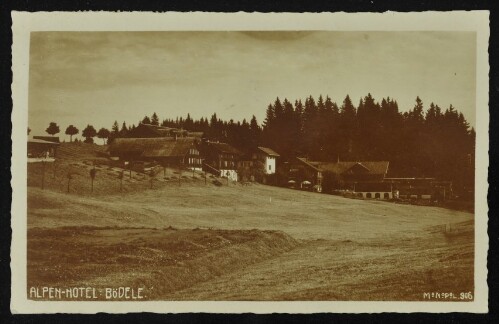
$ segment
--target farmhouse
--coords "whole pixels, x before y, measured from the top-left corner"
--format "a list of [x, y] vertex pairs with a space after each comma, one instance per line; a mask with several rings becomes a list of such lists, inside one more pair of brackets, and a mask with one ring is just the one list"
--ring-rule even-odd
[[[38, 139], [41, 138], [47, 138], [47, 136], [34, 136], [33, 139], [28, 140], [27, 145], [27, 155], [28, 163], [37, 162], [51, 162], [55, 161], [56, 152], [59, 145], [59, 137], [50, 137], [51, 140]], [[57, 139], [57, 142], [54, 140]]]
[[174, 138], [176, 137], [159, 137], [155, 138], [116, 138], [110, 146], [109, 150], [111, 157], [118, 157], [120, 161], [130, 162], [147, 161], [154, 161], [166, 166], [182, 166], [191, 169], [200, 170], [202, 166], [203, 160], [197, 147], [198, 144], [197, 139], [190, 137]]
[[241, 181], [255, 180], [266, 184], [266, 175], [275, 174], [276, 170], [276, 160], [280, 155], [271, 149], [264, 147], [257, 147], [257, 148], [242, 156], [237, 163], [239, 173], [239, 177]]
[[337, 162], [316, 162], [317, 167], [321, 169], [327, 178], [331, 183], [326, 184], [329, 187], [335, 187], [339, 189], [345, 189], [353, 191], [356, 196], [363, 198], [391, 199], [393, 197], [391, 184], [384, 182], [384, 180], [388, 171], [389, 161], [364, 161], [360, 162], [344, 161]]
[[374, 183], [383, 181], [388, 171], [389, 163], [388, 161], [372, 161], [354, 162], [340, 161], [338, 162], [315, 162], [316, 166], [326, 172], [330, 172], [341, 177], [341, 178], [347, 185], [359, 182], [367, 182]]
[[306, 158], [298, 157], [287, 163], [288, 181], [289, 187], [295, 188], [306, 189], [315, 188], [316, 191], [321, 191], [322, 179], [323, 179], [322, 170], [318, 168], [316, 162], [310, 161]]
[[325, 188], [329, 191], [335, 189], [350, 190], [360, 197], [365, 198], [391, 199], [393, 196], [390, 183], [383, 182], [388, 171], [389, 161], [343, 162], [330, 162], [312, 161], [306, 158], [299, 157], [287, 163], [288, 183], [289, 187], [304, 189], [311, 189], [320, 192]]
[[234, 181], [238, 181], [238, 175], [236, 170], [237, 166], [237, 162], [242, 153], [238, 150], [226, 143], [206, 141], [201, 146], [201, 153], [205, 158], [205, 162], [202, 168], [206, 171], [222, 177], [226, 177]]

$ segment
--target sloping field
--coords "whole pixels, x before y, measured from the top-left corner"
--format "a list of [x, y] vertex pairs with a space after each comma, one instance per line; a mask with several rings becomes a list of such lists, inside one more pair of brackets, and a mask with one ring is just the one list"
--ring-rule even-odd
[[129, 226], [194, 228], [198, 227], [224, 229], [255, 229], [283, 231], [298, 239], [348, 239], [380, 237], [422, 229], [430, 226], [467, 221], [473, 218], [471, 213], [440, 208], [393, 204], [388, 202], [356, 200], [334, 196], [259, 185], [244, 186], [238, 185], [218, 187], [202, 184], [167, 185], [162, 188], [120, 195], [107, 195], [103, 197], [85, 197], [32, 188], [28, 189], [28, 225], [37, 227], [58, 226]]
[[30, 285], [82, 285], [95, 287], [118, 286], [146, 287], [150, 299], [171, 300], [423, 300], [423, 293], [438, 291], [459, 293], [473, 291], [474, 230], [472, 214], [437, 208], [357, 200], [258, 185], [219, 187], [192, 184], [133, 193], [100, 197], [84, 197], [28, 187], [28, 260]]
[[[152, 190], [149, 175], [133, 172], [125, 176], [122, 192], [118, 175], [122, 170], [109, 165], [94, 146], [88, 145], [81, 149], [71, 143], [64, 148], [56, 165], [45, 165], [44, 190], [40, 189], [43, 172], [41, 163], [28, 165], [28, 286], [73, 287], [89, 286], [98, 288], [124, 286], [144, 289], [148, 300], [422, 300], [425, 292], [452, 292], [457, 295], [473, 291], [474, 223], [472, 213], [441, 208], [394, 204], [389, 202], [360, 200], [254, 184], [248, 186], [222, 181], [223, 186], [214, 186], [212, 177], [205, 182], [203, 175], [168, 169], [155, 175]], [[92, 193], [89, 171], [95, 164], [98, 171]], [[67, 173], [73, 174], [67, 194]]]
[[423, 293], [440, 292], [451, 292], [458, 297], [462, 293], [473, 292], [473, 263], [474, 259], [473, 226], [470, 221], [457, 225], [459, 233], [447, 234], [437, 227], [426, 231], [391, 237], [367, 240], [319, 240], [307, 241], [293, 250], [273, 258], [232, 273], [225, 274], [213, 280], [176, 292], [173, 297], [180, 300], [363, 300], [396, 301], [400, 300], [413, 301], [423, 300]]
[[[202, 230], [178, 230], [174, 228], [154, 229], [103, 227], [64, 227], [55, 229], [29, 229], [28, 234], [28, 287], [93, 287], [99, 290], [109, 287], [123, 286], [143, 289], [145, 299], [171, 299], [172, 293], [200, 282], [206, 282], [216, 277], [273, 257], [290, 250], [299, 245], [296, 241], [282, 232]], [[105, 299], [105, 294], [98, 294], [99, 299]]]

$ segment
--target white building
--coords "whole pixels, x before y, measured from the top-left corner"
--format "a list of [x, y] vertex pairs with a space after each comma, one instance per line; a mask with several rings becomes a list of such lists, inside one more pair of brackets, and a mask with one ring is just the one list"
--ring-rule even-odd
[[258, 149], [256, 153], [256, 159], [257, 159], [263, 163], [264, 167], [264, 173], [268, 175], [271, 174], [275, 174], [276, 170], [276, 160], [280, 155], [271, 149], [270, 148], [262, 147], [258, 147]]

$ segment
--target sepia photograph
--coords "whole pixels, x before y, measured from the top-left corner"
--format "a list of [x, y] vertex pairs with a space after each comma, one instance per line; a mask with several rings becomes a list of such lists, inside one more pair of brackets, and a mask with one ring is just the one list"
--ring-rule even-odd
[[477, 167], [486, 165], [488, 157], [478, 157], [479, 135], [488, 132], [482, 116], [488, 114], [487, 98], [479, 102], [481, 83], [477, 61], [482, 52], [475, 29], [389, 30], [372, 28], [345, 30], [311, 28], [265, 29], [255, 27], [196, 30], [181, 27], [171, 30], [39, 29], [27, 33], [24, 126], [18, 128], [25, 150], [17, 168], [24, 169], [25, 214], [23, 218], [24, 284], [17, 294], [31, 303], [62, 302], [121, 302], [184, 301], [297, 302], [417, 302], [421, 305], [442, 302], [458, 309], [478, 300], [477, 274], [487, 270], [485, 263], [477, 269], [477, 253], [487, 253], [477, 242], [477, 225], [486, 241], [486, 206], [482, 197], [477, 201]]

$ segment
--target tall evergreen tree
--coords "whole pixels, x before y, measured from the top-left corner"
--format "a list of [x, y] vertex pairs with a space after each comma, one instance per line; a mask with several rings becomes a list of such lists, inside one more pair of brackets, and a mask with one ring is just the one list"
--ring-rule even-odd
[[156, 113], [157, 112], [154, 112], [150, 119], [150, 124], [153, 125], [159, 126], [159, 119]]

